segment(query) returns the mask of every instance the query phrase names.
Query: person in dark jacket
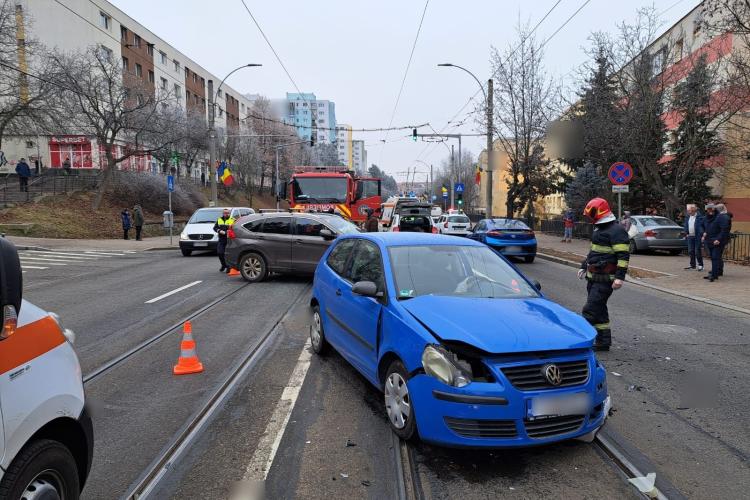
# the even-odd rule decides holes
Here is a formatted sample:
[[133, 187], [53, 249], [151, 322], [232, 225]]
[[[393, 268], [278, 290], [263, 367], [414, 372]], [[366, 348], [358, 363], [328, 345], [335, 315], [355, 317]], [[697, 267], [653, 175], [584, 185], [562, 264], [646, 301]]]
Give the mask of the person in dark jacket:
[[711, 258], [712, 264], [711, 272], [703, 278], [712, 282], [717, 281], [719, 277], [723, 275], [723, 261], [722, 256], [725, 246], [729, 243], [731, 221], [723, 204], [709, 205], [706, 207], [711, 209], [711, 215], [706, 218], [704, 238], [704, 242]]
[[611, 330], [607, 306], [607, 302], [613, 291], [622, 287], [625, 279], [629, 263], [629, 237], [623, 226], [617, 222], [606, 200], [594, 197], [585, 207], [583, 214], [595, 224], [591, 240], [591, 248], [578, 273], [578, 279], [587, 278], [587, 301], [583, 308], [582, 315], [597, 331], [594, 348], [598, 350], [609, 350], [611, 343]]
[[216, 232], [218, 236], [217, 254], [221, 264], [220, 272], [224, 272], [229, 273], [231, 269], [227, 264], [225, 258], [225, 252], [227, 241], [227, 234], [229, 230], [234, 225], [235, 221], [231, 216], [229, 209], [224, 209], [221, 217], [219, 217], [213, 228], [214, 232]]
[[71, 162], [69, 157], [66, 157], [64, 160], [62, 165], [63, 169], [65, 175], [70, 175], [72, 169]]
[[141, 241], [142, 239], [141, 234], [142, 228], [144, 224], [144, 217], [143, 212], [141, 206], [137, 204], [134, 206], [133, 217], [133, 223], [135, 227], [136, 233], [136, 241]]
[[127, 240], [129, 239], [129, 231], [131, 228], [131, 216], [129, 211], [126, 207], [121, 213], [121, 219], [124, 236], [124, 239]]
[[372, 209], [368, 209], [368, 217], [365, 224], [365, 232], [379, 232], [379, 223], [378, 219], [375, 215], [375, 213]]
[[702, 238], [705, 231], [705, 218], [698, 211], [696, 205], [691, 204], [687, 206], [687, 215], [684, 222], [684, 228], [686, 236], [690, 260], [689, 267], [684, 268], [687, 270], [695, 270], [697, 260], [697, 270], [703, 271]]
[[28, 192], [28, 180], [31, 176], [31, 171], [29, 166], [23, 157], [17, 164], [15, 170], [17, 174], [19, 179], [20, 189], [21, 192]]

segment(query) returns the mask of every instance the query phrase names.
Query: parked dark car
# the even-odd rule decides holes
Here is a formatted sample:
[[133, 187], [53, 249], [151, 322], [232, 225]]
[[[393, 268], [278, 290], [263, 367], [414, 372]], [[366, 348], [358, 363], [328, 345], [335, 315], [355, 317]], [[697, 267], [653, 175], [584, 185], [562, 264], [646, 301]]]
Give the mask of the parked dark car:
[[289, 274], [312, 275], [320, 259], [334, 239], [340, 235], [360, 232], [356, 226], [337, 215], [327, 214], [314, 214], [269, 213], [246, 216], [240, 219], [228, 233], [228, 242], [225, 255], [228, 264], [232, 267], [238, 269], [245, 280], [252, 282], [262, 282], [271, 272]]
[[630, 253], [634, 254], [638, 252], [654, 250], [663, 250], [668, 252], [673, 255], [677, 255], [687, 249], [687, 242], [684, 228], [666, 217], [637, 215], [638, 216], [630, 216], [631, 228], [629, 232], [630, 238]]
[[496, 218], [492, 219], [483, 219], [478, 222], [473, 231], [468, 237], [486, 244], [506, 256], [521, 257], [528, 263], [533, 263], [537, 252], [537, 243], [534, 231], [527, 226], [523, 221], [509, 218]]

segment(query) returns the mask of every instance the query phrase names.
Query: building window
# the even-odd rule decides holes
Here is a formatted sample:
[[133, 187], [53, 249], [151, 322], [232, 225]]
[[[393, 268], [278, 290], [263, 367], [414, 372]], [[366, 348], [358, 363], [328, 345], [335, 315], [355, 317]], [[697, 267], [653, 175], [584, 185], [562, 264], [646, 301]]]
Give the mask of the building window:
[[112, 61], [112, 58], [113, 54], [112, 50], [105, 46], [101, 45], [99, 47], [101, 57], [107, 61]]
[[125, 26], [121, 26], [121, 40], [127, 44], [128, 38], [128, 30]]
[[174, 70], [175, 72], [179, 72], [181, 67], [179, 62], [177, 60], [173, 60], [174, 66]]
[[168, 64], [167, 63], [167, 56], [165, 52], [161, 51], [160, 52], [161, 63], [164, 65]]
[[148, 73], [148, 81], [153, 84], [155, 81], [155, 76], [153, 71], [149, 70]]
[[201, 77], [201, 87], [204, 88], [205, 88], [205, 78]]
[[141, 46], [141, 40], [140, 36], [134, 34], [133, 45], [136, 48], [140, 48]]
[[168, 86], [168, 80], [162, 77], [160, 80], [161, 84], [161, 88], [166, 91]]
[[193, 73], [193, 81], [196, 85], [198, 81], [198, 75], [195, 73]]
[[683, 58], [683, 54], [684, 42], [682, 38], [680, 38], [675, 44], [674, 50], [675, 62], [680, 60]]
[[154, 51], [153, 48], [154, 48], [152, 44], [147, 44], [147, 53], [149, 56], [153, 56]]
[[219, 89], [217, 93], [217, 97], [220, 98], [224, 97], [223, 96], [223, 92]]
[[109, 30], [111, 25], [111, 17], [107, 14], [101, 11], [100, 12], [100, 27], [104, 29]]
[[123, 56], [122, 59], [122, 64], [124, 73], [125, 72], [129, 71], [129, 62], [128, 58]]
[[142, 68], [141, 64], [137, 63], [135, 65], [135, 73], [137, 77], [142, 78]]
[[144, 102], [143, 97], [141, 94], [137, 94], [136, 97], [137, 102], [138, 106], [143, 106]]
[[181, 89], [180, 85], [176, 84], [174, 84], [174, 91], [175, 95], [178, 100], [181, 98]]
[[190, 71], [188, 67], [186, 67], [184, 68], [185, 72], [185, 77], [186, 81], [188, 80], [190, 75]]

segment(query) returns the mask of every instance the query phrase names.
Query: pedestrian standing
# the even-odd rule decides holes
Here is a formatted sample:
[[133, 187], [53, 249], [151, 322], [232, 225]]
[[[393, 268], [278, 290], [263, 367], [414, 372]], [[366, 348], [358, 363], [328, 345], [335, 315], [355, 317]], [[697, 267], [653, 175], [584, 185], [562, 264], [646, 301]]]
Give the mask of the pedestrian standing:
[[564, 232], [564, 236], [562, 242], [572, 243], [572, 238], [575, 222], [572, 210], [567, 210], [563, 218]]
[[69, 157], [66, 157], [64, 160], [62, 165], [65, 175], [70, 175], [72, 168], [71, 163]]
[[142, 209], [140, 205], [136, 204], [133, 211], [133, 223], [135, 227], [136, 233], [136, 241], [142, 241], [141, 233], [144, 222], [144, 217]]
[[129, 231], [131, 228], [131, 216], [127, 207], [121, 213], [121, 219], [124, 236], [124, 239], [127, 240], [129, 239]]
[[599, 198], [594, 198], [585, 206], [584, 215], [593, 222], [594, 226], [591, 242], [591, 248], [578, 273], [578, 279], [587, 278], [587, 301], [583, 308], [582, 315], [597, 331], [594, 348], [598, 350], [609, 350], [611, 343], [611, 329], [608, 313], [607, 302], [612, 293], [623, 286], [629, 263], [629, 237], [623, 226], [617, 222], [606, 200]]
[[28, 193], [28, 180], [31, 175], [31, 171], [29, 166], [23, 157], [17, 164], [15, 170], [17, 174], [19, 179], [20, 191]]
[[704, 241], [710, 255], [712, 264], [711, 272], [703, 278], [712, 282], [717, 281], [719, 277], [723, 275], [723, 259], [722, 255], [725, 247], [729, 241], [729, 234], [731, 221], [723, 204], [717, 204], [715, 205], [708, 205], [707, 208], [711, 208], [711, 212], [710, 216], [706, 218], [705, 229], [705, 236]]
[[702, 251], [702, 237], [705, 231], [705, 217], [698, 212], [696, 205], [690, 204], [686, 206], [687, 214], [684, 224], [684, 228], [686, 236], [690, 261], [689, 266], [684, 269], [689, 270], [695, 270], [697, 260], [697, 270], [701, 271], [704, 269]]
[[367, 212], [368, 216], [365, 225], [365, 232], [379, 232], [379, 223], [378, 219], [375, 215], [375, 213], [372, 209], [368, 209]]
[[621, 223], [624, 228], [626, 232], [629, 232], [632, 225], [631, 212], [629, 211], [624, 211], [624, 215], [622, 219], [621, 218]]
[[230, 273], [230, 269], [227, 265], [225, 258], [225, 252], [227, 241], [227, 234], [235, 222], [235, 221], [230, 215], [230, 210], [225, 208], [213, 228], [214, 232], [216, 232], [218, 236], [217, 252], [221, 265], [220, 272]]

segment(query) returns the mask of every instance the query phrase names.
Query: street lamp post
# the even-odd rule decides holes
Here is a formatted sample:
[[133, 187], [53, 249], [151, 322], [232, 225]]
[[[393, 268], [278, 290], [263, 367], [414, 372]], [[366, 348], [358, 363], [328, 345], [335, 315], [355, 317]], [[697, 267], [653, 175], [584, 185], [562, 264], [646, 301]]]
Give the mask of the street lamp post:
[[477, 82], [481, 89], [485, 99], [487, 119], [487, 144], [486, 197], [486, 218], [492, 218], [493, 193], [492, 188], [493, 183], [492, 168], [493, 144], [493, 80], [490, 78], [487, 83], [487, 89], [486, 91], [478, 78], [471, 72], [465, 68], [451, 63], [443, 63], [437, 65], [441, 67], [455, 67], [469, 74]]
[[218, 194], [217, 191], [217, 184], [215, 164], [216, 158], [216, 141], [217, 137], [215, 127], [215, 102], [223, 84], [230, 76], [241, 69], [249, 67], [259, 67], [263, 65], [251, 63], [240, 66], [236, 68], [226, 75], [217, 88], [215, 95], [213, 91], [213, 80], [208, 79], [208, 89], [209, 107], [208, 111], [209, 127], [208, 133], [209, 147], [209, 171], [211, 179], [211, 205], [216, 207]]

